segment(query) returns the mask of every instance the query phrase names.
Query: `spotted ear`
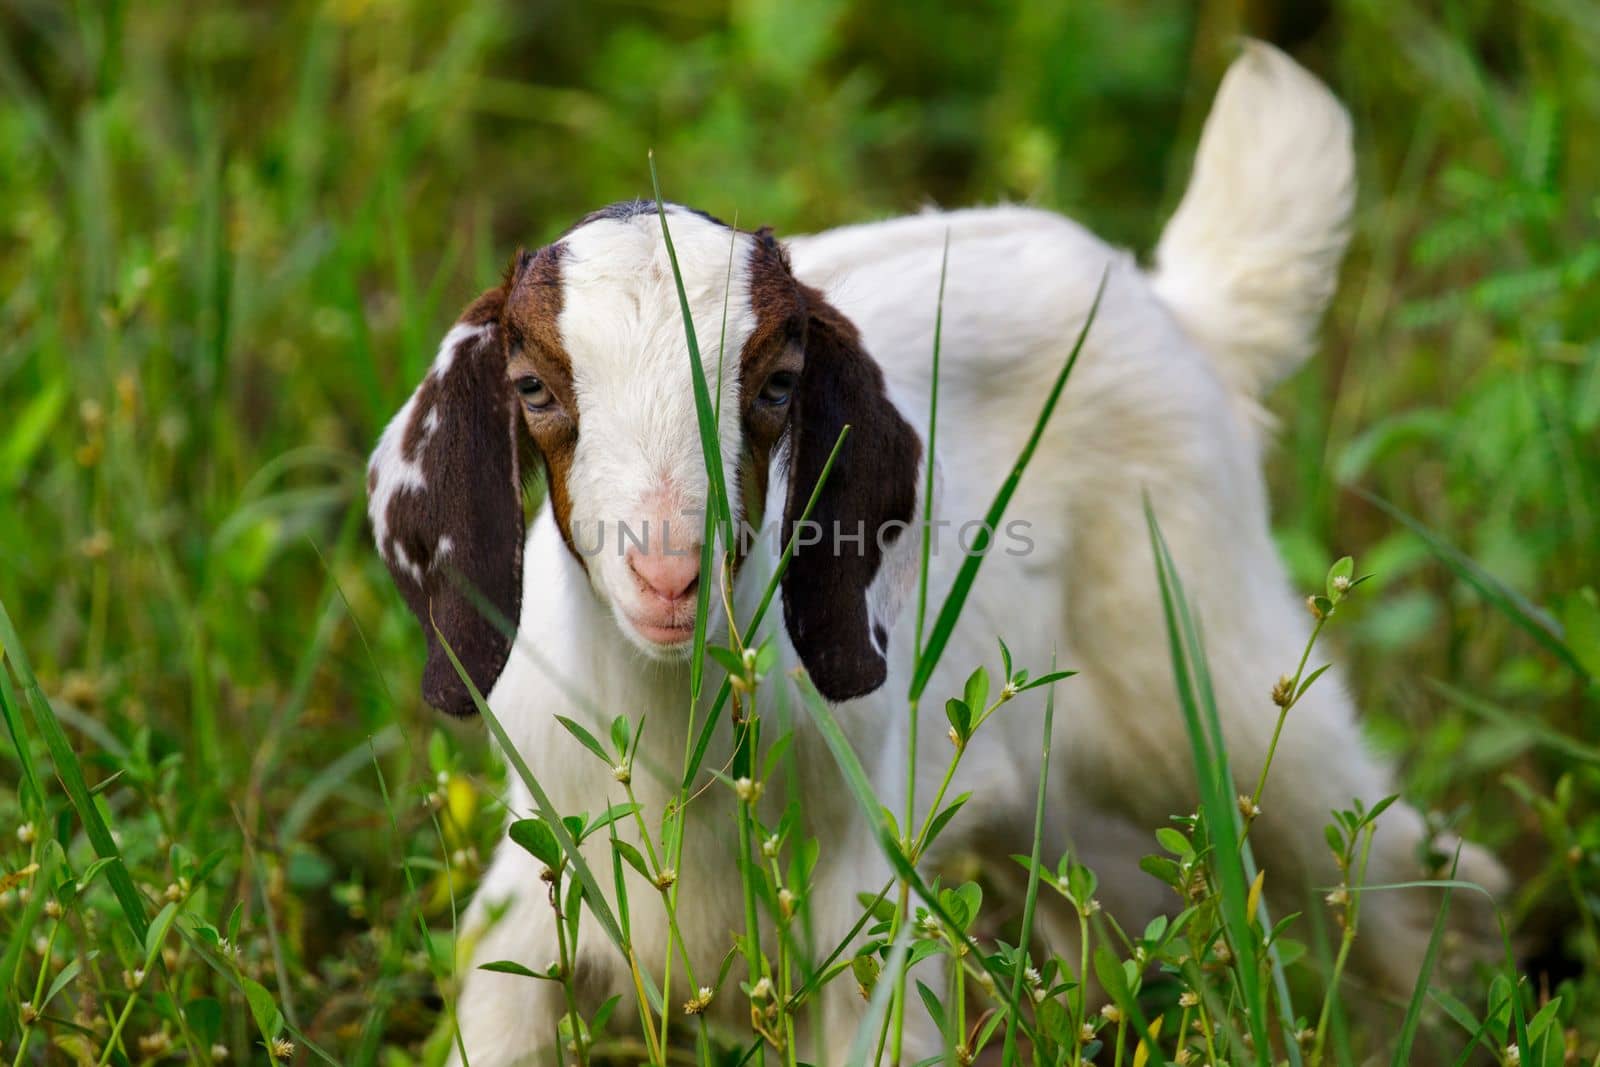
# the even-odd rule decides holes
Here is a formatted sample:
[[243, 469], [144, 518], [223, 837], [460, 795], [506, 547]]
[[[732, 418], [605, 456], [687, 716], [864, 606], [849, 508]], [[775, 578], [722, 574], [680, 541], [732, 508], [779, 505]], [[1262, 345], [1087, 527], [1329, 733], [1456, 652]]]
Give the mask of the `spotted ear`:
[[441, 644], [440, 635], [448, 642], [475, 686], [486, 698], [504, 667], [513, 641], [504, 628], [516, 625], [520, 604], [524, 524], [522, 507], [518, 412], [506, 370], [507, 354], [501, 322], [506, 292], [497, 288], [479, 296], [447, 334], [424, 381], [387, 426], [372, 455], [368, 471], [369, 515], [378, 549], [427, 638], [427, 657], [422, 680], [423, 699], [435, 708], [459, 717], [474, 714], [475, 704]]
[[864, 350], [856, 327], [812, 289], [801, 287], [806, 309], [803, 369], [790, 403], [788, 491], [783, 522], [784, 544], [791, 538], [843, 427], [851, 430], [802, 533], [782, 583], [785, 624], [791, 641], [821, 695], [836, 702], [872, 693], [886, 681], [888, 636], [900, 598], [907, 586], [906, 562], [915, 567], [913, 523], [922, 443], [891, 401], [880, 369]]

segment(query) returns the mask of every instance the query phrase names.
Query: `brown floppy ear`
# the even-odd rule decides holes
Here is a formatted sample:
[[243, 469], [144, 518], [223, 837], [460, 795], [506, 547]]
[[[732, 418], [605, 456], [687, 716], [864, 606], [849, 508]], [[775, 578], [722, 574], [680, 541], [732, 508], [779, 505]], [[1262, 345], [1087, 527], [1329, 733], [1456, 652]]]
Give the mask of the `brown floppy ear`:
[[481, 294], [448, 333], [426, 378], [386, 428], [371, 457], [368, 474], [369, 514], [378, 548], [406, 602], [421, 623], [428, 645], [421, 690], [428, 705], [458, 717], [474, 714], [476, 706], [439, 641], [441, 632], [481, 694], [486, 698], [508, 659], [512, 638], [501, 628], [516, 626], [520, 604], [524, 524], [519, 453], [519, 420], [514, 391], [507, 380], [507, 353], [502, 322], [506, 290], [499, 288]]
[[789, 479], [783, 526], [784, 544], [791, 537], [843, 427], [850, 425], [850, 432], [800, 538], [782, 583], [786, 630], [819, 692], [830, 701], [842, 701], [875, 691], [886, 680], [888, 635], [906, 574], [893, 572], [875, 587], [882, 570], [905, 570], [906, 550], [918, 542], [912, 530], [922, 447], [918, 436], [890, 401], [881, 370], [863, 349], [857, 328], [810, 287], [799, 287], [805, 307], [804, 365], [791, 400], [789, 420]]

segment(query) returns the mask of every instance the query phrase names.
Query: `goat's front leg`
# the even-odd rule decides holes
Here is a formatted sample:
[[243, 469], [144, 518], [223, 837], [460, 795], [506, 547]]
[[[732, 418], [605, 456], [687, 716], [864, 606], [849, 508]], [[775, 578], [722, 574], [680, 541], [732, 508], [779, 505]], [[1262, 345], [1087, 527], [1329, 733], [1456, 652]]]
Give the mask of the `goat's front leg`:
[[540, 878], [540, 863], [507, 840], [500, 848], [461, 926], [469, 957], [456, 1010], [461, 1040], [452, 1046], [449, 1064], [459, 1067], [463, 1043], [472, 1067], [555, 1067], [565, 1060], [560, 1047], [559, 1022], [566, 1007], [561, 986], [554, 982], [480, 969], [485, 964], [506, 959], [543, 973], [559, 956], [555, 911], [549, 899], [550, 885]]

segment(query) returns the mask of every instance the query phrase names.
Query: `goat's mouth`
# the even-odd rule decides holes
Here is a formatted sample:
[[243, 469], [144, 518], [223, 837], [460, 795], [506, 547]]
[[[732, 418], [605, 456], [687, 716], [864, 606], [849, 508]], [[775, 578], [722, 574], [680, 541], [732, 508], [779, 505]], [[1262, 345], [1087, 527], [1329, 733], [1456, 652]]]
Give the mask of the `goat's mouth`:
[[693, 615], [651, 619], [631, 613], [624, 613], [628, 626], [648, 643], [665, 651], [682, 649], [693, 637], [695, 627]]

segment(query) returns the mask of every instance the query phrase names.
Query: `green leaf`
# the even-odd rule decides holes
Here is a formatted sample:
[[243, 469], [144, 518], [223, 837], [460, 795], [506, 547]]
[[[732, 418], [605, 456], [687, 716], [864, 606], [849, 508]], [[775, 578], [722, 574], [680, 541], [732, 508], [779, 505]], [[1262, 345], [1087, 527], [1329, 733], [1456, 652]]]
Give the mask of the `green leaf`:
[[283, 1023], [282, 1016], [271, 993], [262, 985], [247, 976], [240, 975], [239, 980], [255, 1023], [264, 1040], [270, 1041], [280, 1033]]
[[152, 966], [160, 951], [177, 913], [178, 903], [170, 900], [159, 912], [147, 931], [144, 946], [145, 952], [144, 965], [147, 969]]
[[919, 844], [919, 854], [925, 851], [934, 842], [971, 796], [970, 791], [960, 795], [935, 816], [929, 823]]
[[602, 1003], [591, 1019], [589, 1026], [591, 1033], [599, 1033], [603, 1031], [611, 1016], [620, 1002], [621, 996], [617, 994], [612, 996]]
[[865, 954], [853, 957], [850, 964], [853, 976], [863, 992], [868, 998], [872, 994], [882, 968], [876, 956]]
[[720, 646], [708, 646], [705, 651], [730, 677], [743, 678], [745, 673], [743, 661], [739, 654], [732, 649]]
[[792, 731], [781, 736], [769, 746], [763, 761], [763, 779], [770, 779], [793, 740], [794, 736]]
[[1180, 857], [1188, 856], [1193, 854], [1193, 848], [1189, 840], [1179, 831], [1170, 827], [1161, 827], [1156, 830], [1156, 837], [1161, 846], [1170, 853]]
[[561, 725], [587, 749], [609, 766], [613, 765], [614, 761], [594, 735], [580, 724], [565, 716], [557, 715], [556, 718]]
[[1061, 681], [1075, 676], [1078, 672], [1074, 670], [1065, 670], [1063, 671], [1053, 671], [1032, 680], [1027, 680], [1026, 672], [1019, 676], [1018, 687], [1018, 692], [1025, 692]]
[[429, 767], [435, 775], [449, 771], [449, 754], [448, 741], [443, 732], [435, 727], [431, 734], [428, 746]]
[[936, 994], [925, 984], [921, 980], [917, 980], [916, 985], [918, 993], [929, 1015], [941, 1033], [949, 1036], [949, 1023], [944, 1008]]
[[552, 830], [539, 817], [513, 821], [508, 830], [508, 836], [518, 845], [552, 870], [559, 869], [562, 852]]
[[631, 867], [647, 880], [653, 882], [654, 877], [642, 855], [637, 848], [628, 842], [619, 838], [613, 838], [611, 842], [613, 850]]
[[477, 969], [497, 973], [501, 973], [537, 979], [549, 979], [548, 975], [541, 974], [534, 971], [522, 964], [511, 960], [498, 960], [478, 965]]
[[976, 714], [981, 714], [987, 709], [990, 684], [988, 673], [981, 665], [968, 678], [964, 688], [964, 704]]
[[74, 957], [55, 977], [51, 982], [42, 1000], [36, 1007], [41, 1013], [62, 989], [75, 979], [80, 972], [82, 964], [85, 959], [92, 961], [99, 956], [99, 950], [92, 950], [84, 957]]
[[1337, 588], [1337, 581], [1342, 578], [1348, 590], [1348, 585], [1354, 574], [1354, 565], [1353, 558], [1349, 556], [1344, 556], [1332, 565], [1327, 574], [1325, 585], [1327, 597], [1331, 600], [1337, 600], [1344, 593]]
[[581, 842], [597, 832], [630, 815], [639, 810], [640, 806], [634, 802], [614, 805], [584, 828], [579, 840]]
[[1331, 668], [1331, 663], [1322, 666], [1316, 669], [1308, 676], [1303, 681], [1300, 687], [1293, 696], [1294, 701], [1298, 701], [1317, 679], [1321, 677], [1325, 672]]
[[971, 707], [960, 699], [952, 698], [946, 701], [946, 715], [958, 738], [964, 743], [970, 737]]
[[611, 724], [611, 738], [614, 748], [620, 760], [626, 760], [632, 738], [631, 724], [625, 715], [618, 715]]

